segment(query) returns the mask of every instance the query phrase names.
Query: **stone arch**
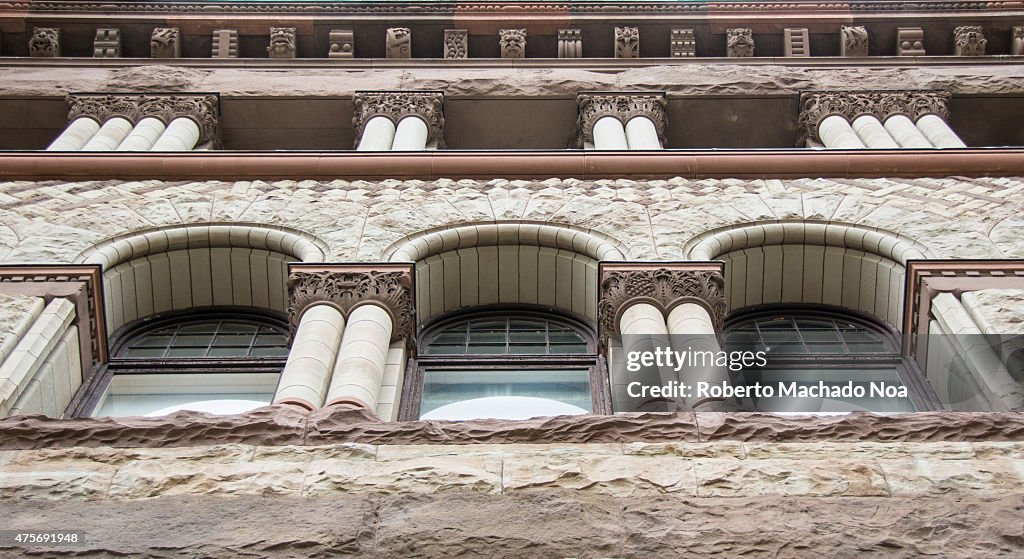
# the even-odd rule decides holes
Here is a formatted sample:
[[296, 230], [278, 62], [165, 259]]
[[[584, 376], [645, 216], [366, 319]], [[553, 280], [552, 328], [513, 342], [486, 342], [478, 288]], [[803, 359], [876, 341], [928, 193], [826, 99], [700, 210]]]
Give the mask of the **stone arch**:
[[101, 242], [82, 252], [75, 262], [99, 264], [103, 267], [104, 302], [108, 331], [113, 332], [134, 321], [158, 313], [210, 306], [249, 306], [285, 312], [288, 301], [286, 283], [288, 261], [320, 262], [326, 259], [328, 251], [325, 243], [311, 235], [273, 226], [253, 225], [190, 224], [135, 232]]
[[502, 304], [530, 304], [557, 308], [594, 320], [597, 313], [597, 263], [602, 260], [624, 260], [626, 249], [612, 238], [594, 231], [547, 223], [509, 222], [472, 224], [436, 229], [409, 236], [391, 245], [383, 254], [388, 261], [416, 261], [417, 319], [421, 323], [436, 315], [462, 308]]
[[690, 240], [684, 247], [685, 253], [692, 260], [724, 260], [726, 264], [726, 296], [731, 311], [756, 305], [784, 303], [824, 304], [856, 310], [872, 315], [898, 329], [901, 325], [905, 279], [905, 265], [908, 260], [932, 257], [931, 250], [915, 240], [880, 229], [847, 224], [800, 221], [786, 221], [741, 225], [708, 231]]

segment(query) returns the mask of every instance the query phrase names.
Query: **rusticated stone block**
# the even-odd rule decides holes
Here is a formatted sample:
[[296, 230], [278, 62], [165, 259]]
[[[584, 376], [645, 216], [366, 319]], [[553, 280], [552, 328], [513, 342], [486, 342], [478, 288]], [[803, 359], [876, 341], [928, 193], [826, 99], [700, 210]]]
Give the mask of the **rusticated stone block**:
[[884, 473], [893, 496], [936, 496], [940, 495], [961, 496], [983, 496], [994, 497], [1019, 492], [1024, 485], [1024, 475], [1019, 470], [1014, 460], [995, 459], [981, 460], [966, 460], [915, 459], [911, 460], [885, 460], [879, 462]]
[[750, 497], [776, 494], [783, 495], [845, 496], [888, 496], [888, 491], [882, 470], [871, 460], [858, 461], [837, 459], [822, 460], [771, 460], [697, 459], [694, 463], [697, 479], [697, 496]]
[[502, 493], [502, 462], [499, 457], [435, 456], [376, 461], [370, 466], [348, 459], [313, 459], [305, 470], [303, 494], [309, 496], [329, 495], [339, 492], [362, 491], [387, 494], [414, 493], [433, 493], [456, 490]]
[[555, 455], [536, 460], [510, 458], [504, 461], [502, 479], [503, 492], [510, 495], [519, 492], [567, 490], [594, 492], [621, 497], [632, 497], [673, 493], [690, 496], [696, 495], [692, 462], [671, 456], [660, 456], [656, 458], [640, 456], [617, 456], [572, 458]]

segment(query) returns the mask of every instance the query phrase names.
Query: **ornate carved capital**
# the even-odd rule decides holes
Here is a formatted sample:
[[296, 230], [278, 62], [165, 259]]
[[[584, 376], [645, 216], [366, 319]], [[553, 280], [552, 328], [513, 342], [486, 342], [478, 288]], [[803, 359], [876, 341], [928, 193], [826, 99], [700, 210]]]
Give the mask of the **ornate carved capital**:
[[754, 56], [754, 50], [755, 46], [751, 28], [731, 28], [727, 30], [727, 57], [750, 57]]
[[82, 116], [88, 116], [101, 123], [112, 117], [118, 116], [125, 118], [134, 123], [148, 117], [156, 117], [167, 125], [175, 118], [189, 118], [196, 122], [200, 129], [199, 145], [212, 141], [215, 146], [219, 146], [218, 129], [218, 97], [212, 94], [136, 95], [114, 94], [71, 94], [66, 97], [69, 108], [69, 121]]
[[270, 43], [267, 49], [269, 58], [295, 58], [296, 54], [297, 37], [296, 28], [292, 27], [287, 28], [279, 27], [270, 27]]
[[618, 334], [618, 325], [622, 312], [632, 305], [638, 303], [650, 303], [667, 315], [676, 305], [688, 302], [700, 304], [706, 308], [715, 326], [716, 332], [721, 332], [728, 309], [724, 294], [725, 283], [721, 263], [713, 262], [699, 262], [680, 264], [629, 263], [617, 262], [613, 264], [602, 264], [600, 271], [598, 314], [598, 328], [603, 341], [609, 336]]
[[180, 33], [179, 28], [155, 28], [151, 35], [151, 58], [179, 58], [181, 55], [181, 50]]
[[869, 92], [841, 91], [839, 92], [803, 92], [800, 97], [800, 126], [805, 137], [815, 141], [820, 141], [817, 134], [818, 124], [827, 117], [833, 115], [840, 115], [851, 121], [860, 115], [872, 115], [882, 121], [891, 116], [901, 114], [915, 121], [923, 115], [934, 114], [948, 121], [949, 117], [948, 104], [952, 94], [944, 91], [875, 91]]
[[443, 148], [443, 129], [444, 125], [443, 104], [443, 94], [439, 92], [411, 91], [407, 92], [356, 92], [353, 98], [354, 108], [353, 124], [357, 146], [365, 125], [373, 116], [385, 116], [397, 125], [403, 117], [414, 115], [423, 119], [428, 127], [428, 144], [436, 139], [439, 146]]
[[636, 116], [645, 116], [654, 122], [657, 133], [662, 145], [666, 144], [665, 132], [667, 127], [666, 100], [663, 94], [627, 94], [584, 93], [577, 95], [577, 102], [579, 107], [578, 126], [580, 137], [578, 143], [580, 147], [593, 142], [593, 126], [601, 118], [608, 116], [616, 117], [624, 124]]
[[982, 26], [959, 26], [954, 29], [955, 51], [957, 56], [981, 56], [985, 55], [987, 40], [984, 35]]
[[392, 341], [404, 338], [411, 341], [414, 333], [415, 315], [413, 288], [413, 264], [384, 264], [372, 265], [349, 265], [293, 264], [289, 266], [288, 288], [289, 292], [289, 315], [290, 323], [293, 333], [297, 328], [302, 314], [311, 304], [328, 303], [339, 309], [347, 318], [352, 309], [367, 303], [377, 304], [388, 312], [393, 322]]
[[526, 40], [527, 36], [526, 29], [500, 29], [499, 36], [500, 58], [525, 58]]
[[45, 28], [35, 27], [28, 44], [30, 57], [59, 57], [61, 54], [60, 41], [60, 28]]

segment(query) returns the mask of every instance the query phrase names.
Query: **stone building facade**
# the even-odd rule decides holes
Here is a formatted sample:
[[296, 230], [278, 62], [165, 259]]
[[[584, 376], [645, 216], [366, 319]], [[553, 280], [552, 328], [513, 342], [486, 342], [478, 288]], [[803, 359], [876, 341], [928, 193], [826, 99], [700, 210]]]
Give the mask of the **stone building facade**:
[[[0, 2], [0, 474], [1, 530], [80, 533], [81, 541], [43, 546], [0, 538], [0, 556], [210, 556], [549, 557], [941, 555], [991, 557], [1024, 554], [1024, 353], [1024, 200], [1024, 77], [1024, 8], [1001, 2], [576, 2], [539, 4], [412, 2]], [[695, 379], [740, 386], [769, 382], [803, 387], [888, 384], [893, 396], [635, 397], [629, 387]], [[653, 342], [675, 349], [764, 349], [769, 364], [741, 371], [702, 366], [688, 377], [627, 368], [628, 354]]]

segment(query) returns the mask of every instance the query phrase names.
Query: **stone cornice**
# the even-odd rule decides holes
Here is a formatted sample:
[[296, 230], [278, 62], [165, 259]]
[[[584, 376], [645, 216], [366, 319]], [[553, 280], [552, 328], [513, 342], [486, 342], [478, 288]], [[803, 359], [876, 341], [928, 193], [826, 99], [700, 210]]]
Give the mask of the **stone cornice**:
[[817, 133], [819, 124], [827, 117], [833, 115], [843, 116], [851, 121], [859, 116], [872, 115], [883, 121], [893, 115], [904, 115], [915, 121], [924, 115], [935, 114], [945, 120], [949, 120], [949, 104], [951, 93], [944, 91], [893, 90], [895, 91], [813, 91], [801, 93], [799, 103], [799, 122], [804, 138], [820, 142]]
[[593, 126], [601, 118], [611, 116], [620, 120], [624, 125], [631, 119], [638, 116], [648, 117], [654, 123], [657, 134], [662, 145], [666, 144], [667, 115], [666, 110], [667, 103], [664, 93], [582, 93], [577, 96], [578, 112], [578, 147], [593, 143]]
[[728, 309], [724, 294], [725, 284], [723, 273], [723, 263], [717, 262], [656, 263], [615, 262], [601, 264], [599, 269], [598, 318], [599, 336], [603, 342], [610, 336], [617, 335], [619, 320], [622, 314], [629, 306], [640, 303], [652, 304], [666, 315], [679, 304], [690, 302], [700, 304], [708, 311], [717, 332], [721, 332]]
[[69, 107], [68, 122], [80, 117], [89, 117], [101, 123], [112, 117], [123, 117], [134, 123], [148, 117], [155, 117], [167, 125], [174, 119], [182, 117], [191, 119], [199, 126], [200, 134], [198, 146], [212, 141], [215, 147], [219, 147], [219, 100], [217, 94], [69, 94], [66, 99]]
[[289, 294], [289, 320], [293, 332], [297, 329], [302, 313], [312, 304], [325, 303], [337, 307], [347, 318], [352, 309], [367, 303], [376, 303], [388, 312], [393, 322], [392, 340], [413, 338], [415, 323], [415, 313], [413, 287], [413, 265], [389, 263], [371, 264], [300, 264], [294, 263], [289, 266], [289, 277], [287, 283]]
[[355, 92], [354, 99], [353, 124], [356, 148], [358, 145], [366, 122], [375, 116], [385, 116], [397, 125], [403, 117], [416, 116], [424, 120], [428, 128], [428, 145], [436, 139], [439, 147], [444, 147], [443, 136], [444, 121], [443, 108], [443, 93], [431, 91], [405, 91], [367, 92]]

